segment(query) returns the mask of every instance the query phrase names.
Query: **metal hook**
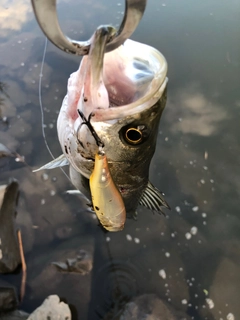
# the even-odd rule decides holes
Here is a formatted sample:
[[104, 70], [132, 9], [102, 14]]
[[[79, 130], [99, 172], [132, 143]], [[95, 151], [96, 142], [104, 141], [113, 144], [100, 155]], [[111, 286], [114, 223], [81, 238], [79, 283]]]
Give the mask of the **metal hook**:
[[[104, 146], [104, 144], [97, 134], [92, 125], [90, 121], [93, 115], [91, 112], [87, 120], [81, 110], [77, 109], [77, 111], [79, 115], [83, 121], [78, 129], [78, 132], [82, 125], [87, 125], [87, 126], [95, 140], [98, 147], [103, 148]], [[82, 146], [84, 145], [79, 141]]]
[[[39, 25], [44, 33], [51, 42], [59, 48], [64, 51], [70, 53], [78, 55], [84, 55], [88, 54], [90, 46], [91, 39], [84, 41], [79, 41], [73, 40], [63, 34], [59, 25], [58, 20], [56, 6], [56, 0], [31, 0], [35, 15]], [[112, 37], [108, 39], [108, 43], [106, 47], [106, 52], [110, 52], [120, 46], [125, 40], [129, 38], [136, 28], [140, 21], [143, 15], [146, 5], [147, 0], [125, 0], [125, 12], [123, 20], [121, 25], [119, 29]]]

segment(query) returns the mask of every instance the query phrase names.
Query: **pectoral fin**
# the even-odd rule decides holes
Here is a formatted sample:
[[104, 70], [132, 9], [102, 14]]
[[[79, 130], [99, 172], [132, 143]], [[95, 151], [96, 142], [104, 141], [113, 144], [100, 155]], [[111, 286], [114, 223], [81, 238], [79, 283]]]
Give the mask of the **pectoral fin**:
[[62, 155], [61, 155], [57, 158], [41, 167], [35, 170], [32, 171], [35, 172], [46, 169], [53, 169], [55, 168], [64, 166], [69, 165], [69, 161], [68, 160], [63, 153]]
[[148, 182], [147, 186], [142, 195], [140, 199], [139, 204], [144, 206], [151, 210], [156, 211], [164, 215], [165, 215], [163, 211], [162, 212], [161, 207], [165, 207], [169, 209], [170, 209], [170, 207], [159, 190], [155, 187], [148, 181]]

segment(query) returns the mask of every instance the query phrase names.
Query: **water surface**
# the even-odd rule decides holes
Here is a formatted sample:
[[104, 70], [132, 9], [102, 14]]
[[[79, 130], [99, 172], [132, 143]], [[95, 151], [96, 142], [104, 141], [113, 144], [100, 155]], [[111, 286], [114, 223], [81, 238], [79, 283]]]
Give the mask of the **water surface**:
[[[239, 205], [240, 189], [239, 169], [240, 61], [239, 29], [240, 25], [240, 0], [219, 1], [213, 0], [199, 2], [187, 0], [177, 1], [149, 0], [145, 14], [132, 39], [151, 45], [163, 53], [168, 61], [169, 71], [168, 102], [160, 123], [157, 148], [150, 170], [150, 179], [164, 193], [172, 208], [166, 219], [143, 208], [139, 208], [138, 221], [128, 220], [124, 232], [104, 234], [80, 197], [67, 195], [63, 192], [71, 188], [71, 184], [59, 169], [32, 174], [31, 168], [36, 168], [52, 160], [43, 141], [39, 103], [39, 81], [41, 76], [41, 97], [43, 106], [46, 138], [55, 157], [61, 152], [56, 133], [56, 119], [64, 96], [69, 75], [78, 68], [80, 59], [61, 52], [48, 42], [42, 73], [41, 67], [46, 41], [35, 20], [29, 1], [21, 0], [15, 2], [4, 0], [0, 6], [0, 81], [6, 85], [7, 96], [1, 93], [0, 119], [0, 142], [24, 156], [30, 168], [13, 160], [0, 164], [0, 183], [6, 183], [11, 176], [19, 180], [21, 193], [18, 208], [17, 222], [21, 228], [28, 269], [26, 292], [21, 308], [29, 313], [35, 308], [50, 294], [56, 293], [70, 304], [75, 319], [112, 319], [119, 309], [134, 296], [153, 292], [173, 307], [189, 315], [194, 319], [240, 319], [240, 313], [240, 235]], [[125, 4], [119, 1], [62, 1], [58, 4], [59, 18], [63, 29], [70, 37], [83, 40], [89, 38], [99, 24], [105, 23], [120, 24]], [[84, 276], [73, 274], [58, 274], [49, 266], [50, 262], [60, 260], [75, 254], [80, 249], [84, 249], [93, 256], [93, 268], [91, 273]], [[4, 278], [4, 280], [19, 287], [20, 275]]]

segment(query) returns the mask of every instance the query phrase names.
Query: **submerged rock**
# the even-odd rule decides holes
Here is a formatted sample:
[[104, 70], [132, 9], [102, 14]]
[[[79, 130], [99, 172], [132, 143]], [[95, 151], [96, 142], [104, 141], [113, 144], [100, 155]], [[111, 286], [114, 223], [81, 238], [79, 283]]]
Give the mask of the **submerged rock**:
[[[2, 287], [1, 285], [0, 290], [0, 313], [3, 312], [8, 312], [16, 309], [18, 305], [18, 301], [15, 288], [13, 287]], [[2, 320], [2, 318], [0, 315], [0, 319]]]
[[18, 197], [18, 182], [14, 179], [7, 187], [5, 191], [4, 196], [0, 210], [0, 273], [10, 273], [14, 271], [20, 263], [20, 257], [19, 246], [15, 227], [16, 205]]
[[48, 298], [44, 300], [43, 304], [32, 313], [27, 319], [28, 320], [45, 320], [43, 319], [52, 320], [71, 320], [71, 313], [68, 305], [63, 302], [60, 302], [60, 298], [56, 295], [52, 295], [48, 297]]
[[186, 315], [181, 312], [175, 310], [165, 302], [157, 297], [155, 294], [144, 294], [134, 299], [125, 305], [122, 315], [120, 316], [120, 320], [189, 320], [190, 318]]
[[[240, 319], [239, 291], [240, 289], [240, 277], [239, 254], [239, 247], [235, 247], [237, 249], [236, 254], [238, 257], [237, 262], [224, 256], [218, 266], [211, 285], [209, 289], [209, 298], [211, 298], [214, 303], [215, 307], [210, 310], [211, 313], [216, 320], [221, 312], [222, 319]], [[235, 244], [229, 242], [229, 252], [233, 250]], [[232, 313], [233, 317], [227, 316]]]
[[[52, 295], [48, 297], [48, 298], [44, 300], [43, 304], [39, 307], [31, 314], [30, 315], [21, 310], [17, 310], [10, 312], [4, 313], [0, 313], [0, 319], [3, 320], [71, 320], [71, 312], [68, 305], [65, 303], [60, 301], [59, 297], [56, 295]], [[6, 310], [2, 310], [0, 311], [4, 311]]]
[[[63, 242], [53, 250], [52, 247], [48, 247], [44, 248], [45, 262], [40, 262], [39, 257], [43, 255], [36, 251], [35, 256], [31, 261], [35, 263], [28, 264], [28, 289], [32, 294], [29, 300], [27, 295], [24, 302], [28, 301], [31, 303], [38, 301], [43, 297], [49, 296], [54, 293], [61, 297], [68, 297], [68, 303], [78, 308], [81, 312], [81, 319], [88, 319], [89, 305], [91, 301], [92, 280], [92, 276], [91, 272], [83, 274], [86, 271], [80, 261], [78, 272], [74, 271], [60, 271], [56, 266], [51, 263], [54, 261], [61, 261], [66, 263], [66, 260], [74, 261], [79, 254], [79, 248], [83, 248], [80, 250], [86, 252], [90, 260], [88, 266], [92, 263], [94, 249], [93, 244], [93, 237], [87, 236], [83, 237], [80, 235], [68, 241]], [[86, 269], [90, 271], [89, 268]]]
[[16, 311], [10, 312], [0, 316], [0, 319], [3, 320], [27, 320], [29, 316], [30, 315], [24, 312], [19, 310], [14, 310]]

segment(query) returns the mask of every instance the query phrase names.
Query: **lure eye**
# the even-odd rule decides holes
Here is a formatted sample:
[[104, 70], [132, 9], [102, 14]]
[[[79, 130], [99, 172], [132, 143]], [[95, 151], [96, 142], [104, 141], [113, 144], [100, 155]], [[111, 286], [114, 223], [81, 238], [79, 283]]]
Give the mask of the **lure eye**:
[[128, 128], [125, 133], [125, 138], [128, 143], [133, 144], [139, 144], [143, 139], [143, 135], [142, 131], [137, 128]]

